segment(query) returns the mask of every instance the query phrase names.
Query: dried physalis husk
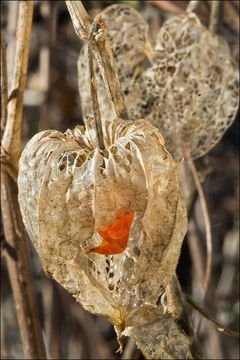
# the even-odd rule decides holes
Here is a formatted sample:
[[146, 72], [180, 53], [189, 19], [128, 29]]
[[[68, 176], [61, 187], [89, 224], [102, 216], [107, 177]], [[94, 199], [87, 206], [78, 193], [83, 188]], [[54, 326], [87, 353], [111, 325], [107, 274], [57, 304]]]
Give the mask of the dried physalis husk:
[[[63, 286], [90, 312], [104, 316], [112, 322], [119, 333], [134, 325], [136, 321], [143, 313], [148, 314], [150, 308], [157, 312], [160, 297], [173, 276], [177, 264], [181, 246], [187, 227], [187, 220], [185, 206], [178, 183], [179, 171], [178, 167], [165, 147], [163, 138], [155, 127], [145, 120], [125, 121], [118, 119], [111, 122], [106, 120], [103, 127], [105, 150], [101, 151], [95, 146], [94, 127], [91, 118], [84, 127], [78, 126], [72, 131], [68, 130], [65, 134], [50, 130], [41, 132], [32, 138], [26, 146], [21, 156], [18, 182], [19, 188], [19, 202], [25, 226], [40, 257], [45, 271]], [[115, 222], [120, 214], [126, 212], [134, 215], [130, 230], [126, 250], [114, 255], [105, 255], [85, 250], [98, 247], [103, 240], [99, 232]]]
[[[170, 19], [164, 23], [152, 47], [149, 46], [148, 33], [148, 27], [146, 23], [135, 10], [126, 5], [118, 4], [109, 7], [101, 14], [108, 27], [108, 34], [119, 77], [125, 97], [130, 119], [144, 118], [159, 129], [165, 139], [167, 148], [176, 159], [180, 159], [184, 154], [184, 144], [189, 146], [193, 158], [197, 158], [205, 154], [219, 141], [226, 130], [235, 119], [238, 106], [239, 72], [232, 58], [227, 44], [224, 39], [209, 32], [194, 13], [188, 12]], [[89, 91], [84, 80], [87, 75], [86, 62], [86, 48], [82, 49], [79, 60], [79, 87], [86, 116], [90, 113]], [[109, 103], [103, 100], [106, 96], [102, 82], [99, 77], [99, 82], [102, 112], [107, 120], [110, 109]]]

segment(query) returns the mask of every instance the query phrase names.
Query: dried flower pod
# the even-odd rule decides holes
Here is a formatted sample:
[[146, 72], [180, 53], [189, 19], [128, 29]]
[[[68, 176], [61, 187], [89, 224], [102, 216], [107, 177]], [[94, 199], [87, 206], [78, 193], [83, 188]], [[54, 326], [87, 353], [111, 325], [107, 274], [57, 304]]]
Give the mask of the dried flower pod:
[[[182, 15], [174, 17], [165, 22], [159, 32], [152, 49], [150, 49], [147, 32], [147, 25], [135, 10], [125, 5], [119, 4], [108, 7], [102, 14], [103, 18], [108, 26], [108, 33], [121, 84], [125, 95], [129, 116], [132, 119], [144, 118], [149, 121], [160, 130], [165, 139], [167, 148], [176, 160], [184, 156], [183, 144], [188, 145], [193, 158], [197, 158], [208, 152], [220, 139], [235, 118], [238, 106], [239, 73], [230, 53], [227, 43], [220, 37], [209, 32], [200, 22], [197, 16], [191, 12], [187, 12]], [[86, 116], [90, 113], [89, 91], [86, 87], [83, 79], [87, 76], [85, 48], [83, 48], [79, 60], [79, 87]], [[100, 77], [99, 79], [100, 95], [103, 115], [107, 118], [110, 110], [109, 102], [103, 100], [106, 96]]]
[[[115, 326], [119, 333], [134, 325], [137, 317], [146, 316], [150, 308], [162, 311], [157, 305], [159, 298], [169, 283], [175, 271], [183, 238], [187, 227], [187, 220], [185, 206], [178, 183], [179, 169], [164, 145], [164, 141], [158, 130], [145, 120], [125, 121], [118, 119], [111, 122], [105, 122], [103, 127], [105, 150], [101, 151], [96, 146], [93, 123], [90, 118], [85, 127], [77, 126], [73, 131], [69, 130], [64, 134], [57, 131], [44, 131], [34, 136], [26, 146], [21, 156], [18, 182], [19, 188], [19, 202], [25, 226], [40, 257], [45, 271], [69, 291], [88, 311], [107, 317]], [[115, 221], [119, 212], [128, 211], [134, 212], [134, 218], [131, 226], [126, 250], [119, 254], [107, 256], [93, 252], [85, 255], [84, 249], [97, 247], [102, 241], [99, 231]]]

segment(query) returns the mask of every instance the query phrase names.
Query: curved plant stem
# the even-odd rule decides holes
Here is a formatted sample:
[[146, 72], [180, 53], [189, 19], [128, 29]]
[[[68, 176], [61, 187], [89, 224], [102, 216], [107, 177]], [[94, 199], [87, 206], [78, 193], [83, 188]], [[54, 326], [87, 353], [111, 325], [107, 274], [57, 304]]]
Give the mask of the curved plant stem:
[[92, 107], [94, 116], [96, 131], [97, 132], [98, 146], [101, 150], [105, 150], [104, 142], [101, 118], [98, 101], [97, 88], [96, 78], [95, 75], [93, 63], [93, 43], [94, 35], [98, 29], [98, 25], [97, 21], [93, 21], [93, 22], [90, 29], [88, 39], [88, 60], [89, 64], [90, 82], [91, 95]]
[[212, 255], [212, 241], [211, 228], [210, 219], [207, 207], [206, 199], [195, 167], [194, 163], [191, 157], [189, 148], [185, 147], [185, 151], [187, 160], [190, 168], [192, 172], [197, 189], [202, 208], [205, 225], [206, 233], [206, 237], [207, 257], [205, 271], [205, 275], [203, 287], [204, 289], [204, 293], [202, 301], [203, 306], [204, 305], [206, 300], [207, 292], [210, 280], [211, 275]]
[[21, 151], [21, 127], [23, 103], [23, 96], [26, 83], [26, 78], [33, 10], [33, 1], [20, 1], [17, 28], [17, 33], [16, 52], [12, 87], [8, 107], [8, 112], [6, 125], [2, 140], [2, 148], [1, 159], [2, 163], [1, 172], [2, 177], [1, 188], [1, 205], [4, 233], [7, 244], [5, 254], [12, 289], [15, 301], [18, 321], [24, 353], [26, 359], [43, 359], [46, 357], [33, 289], [29, 262], [27, 252], [24, 230], [17, 197], [18, 191], [16, 181], [18, 170], [18, 163]]
[[234, 337], [240, 337], [240, 334], [229, 329], [224, 327], [212, 317], [203, 309], [194, 302], [189, 296], [185, 294], [186, 301], [194, 308], [204, 317], [208, 320], [212, 322], [217, 328], [217, 330], [224, 333]]

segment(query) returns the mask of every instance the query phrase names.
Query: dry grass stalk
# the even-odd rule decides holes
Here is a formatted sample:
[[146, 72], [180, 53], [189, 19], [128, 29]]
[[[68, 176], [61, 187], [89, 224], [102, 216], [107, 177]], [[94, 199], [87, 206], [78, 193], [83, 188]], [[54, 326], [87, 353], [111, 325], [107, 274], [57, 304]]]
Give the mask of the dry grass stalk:
[[97, 145], [101, 150], [105, 149], [103, 133], [100, 111], [98, 102], [97, 89], [96, 77], [95, 76], [93, 62], [93, 42], [94, 34], [96, 33], [98, 25], [98, 21], [97, 20], [93, 22], [89, 31], [88, 42], [88, 57], [90, 76], [90, 84], [91, 92], [92, 106], [94, 117], [98, 143]]
[[18, 320], [25, 357], [28, 359], [41, 359], [45, 358], [45, 353], [39, 321], [37, 313], [28, 258], [23, 225], [17, 198], [18, 191], [16, 181], [18, 170], [18, 162], [21, 150], [21, 126], [23, 102], [23, 96], [26, 83], [26, 78], [28, 59], [33, 10], [33, 1], [21, 1], [19, 5], [19, 14], [17, 28], [17, 38], [15, 64], [13, 78], [12, 90], [8, 106], [8, 114], [7, 121], [2, 141], [2, 163], [1, 204], [5, 239], [12, 252], [5, 251], [8, 270], [13, 293], [15, 300]]
[[2, 158], [9, 171], [16, 181], [18, 170], [18, 163], [21, 151], [21, 127], [23, 104], [23, 98], [26, 81], [27, 66], [29, 50], [29, 41], [31, 32], [33, 4], [30, 0], [29, 5], [24, 1], [19, 4], [19, 15], [17, 29], [17, 39], [14, 71], [12, 84], [8, 104], [8, 115], [6, 127], [2, 139], [2, 146], [4, 153]]
[[186, 9], [187, 12], [191, 12], [195, 11], [200, 2], [200, 0], [192, 0], [190, 1], [189, 2], [189, 3]]
[[223, 326], [211, 316], [202, 308], [198, 305], [187, 295], [185, 295], [186, 301], [194, 308], [205, 318], [211, 322], [217, 329], [219, 331], [231, 336], [236, 337], [240, 337], [240, 335], [239, 333], [227, 328]]
[[16, 49], [16, 31], [18, 15], [19, 3], [19, 1], [10, 1], [8, 5], [8, 15], [7, 22], [6, 37], [8, 40], [7, 52], [8, 64], [8, 86], [9, 90], [10, 90], [12, 82], [12, 77], [13, 77], [15, 58], [14, 60]]
[[183, 10], [176, 5], [174, 4], [170, 1], [149, 0], [148, 3], [149, 3], [156, 6], [162, 10], [165, 11], [169, 12], [176, 15], [179, 15], [183, 13]]
[[8, 79], [7, 72], [6, 51], [6, 45], [3, 32], [1, 32], [1, 137], [2, 135], [6, 124], [7, 118], [7, 113], [8, 93]]
[[212, 243], [211, 226], [210, 219], [208, 211], [206, 199], [197, 173], [196, 168], [190, 154], [190, 150], [186, 147], [185, 146], [186, 158], [187, 160], [190, 168], [192, 172], [198, 193], [202, 208], [205, 225], [206, 233], [206, 239], [207, 257], [205, 270], [205, 274], [203, 286], [204, 292], [202, 300], [202, 304], [204, 304], [207, 296], [207, 293], [210, 281], [211, 274], [212, 258]]
[[223, 22], [224, 8], [224, 1], [219, 1], [211, 1], [211, 8], [209, 24], [209, 31], [210, 31], [215, 34], [218, 34], [220, 31], [221, 26]]

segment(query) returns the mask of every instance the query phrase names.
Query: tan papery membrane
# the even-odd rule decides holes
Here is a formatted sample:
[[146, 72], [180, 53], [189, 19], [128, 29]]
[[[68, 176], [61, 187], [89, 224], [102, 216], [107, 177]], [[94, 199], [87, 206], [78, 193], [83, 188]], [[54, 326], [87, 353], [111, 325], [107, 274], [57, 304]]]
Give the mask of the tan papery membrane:
[[[184, 145], [190, 147], [192, 158], [197, 158], [207, 153], [221, 138], [226, 130], [233, 122], [237, 113], [238, 105], [239, 72], [225, 40], [219, 36], [211, 33], [203, 26], [197, 16], [191, 12], [186, 12], [181, 15], [173, 17], [164, 23], [151, 46], [148, 36], [148, 25], [136, 10], [124, 4], [115, 4], [103, 10], [102, 16], [108, 27], [108, 34], [120, 81], [125, 96], [129, 117], [133, 119], [144, 118], [159, 129], [165, 139], [167, 148], [177, 161], [184, 155]], [[91, 114], [89, 90], [87, 86], [86, 49], [84, 45], [79, 58], [79, 87], [82, 100], [83, 112], [86, 117]], [[100, 76], [98, 82], [100, 88], [99, 95], [101, 99], [100, 103], [104, 121], [112, 110], [110, 104], [106, 99], [106, 94]]]
[[[126, 122], [120, 119], [104, 124], [106, 150], [102, 152], [96, 148], [87, 130], [79, 126], [73, 131], [68, 130], [65, 134], [50, 130], [39, 133], [31, 139], [24, 150], [20, 160], [19, 183], [19, 200], [25, 226], [42, 261], [45, 271], [76, 297], [86, 309], [94, 313], [106, 316], [120, 331], [124, 330], [135, 316], [139, 315], [149, 307], [157, 307], [156, 303], [174, 274], [182, 242], [187, 226], [185, 206], [178, 183], [179, 169], [164, 146], [164, 141], [157, 129], [144, 120]], [[92, 253], [87, 256], [83, 254], [83, 248], [96, 246], [102, 241], [98, 232], [102, 227], [114, 221], [118, 210], [129, 209], [134, 210], [134, 219], [131, 228], [127, 248], [123, 253], [109, 256]]]

